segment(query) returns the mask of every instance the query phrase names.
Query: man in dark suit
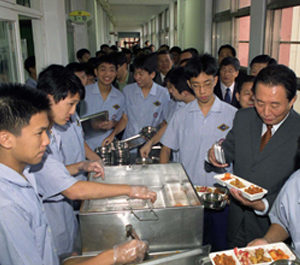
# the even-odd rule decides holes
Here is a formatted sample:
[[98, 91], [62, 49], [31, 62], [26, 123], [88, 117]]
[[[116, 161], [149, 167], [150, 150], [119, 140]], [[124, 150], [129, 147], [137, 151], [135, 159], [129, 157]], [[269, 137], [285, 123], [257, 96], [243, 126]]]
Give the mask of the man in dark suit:
[[167, 74], [172, 68], [174, 63], [172, 55], [169, 51], [161, 50], [163, 51], [158, 52], [157, 56], [158, 70], [154, 79], [152, 80], [156, 83], [162, 86], [166, 87], [166, 82], [164, 82], [164, 79]]
[[[218, 61], [219, 65], [220, 65], [223, 59], [227, 57], [232, 57], [236, 58], [236, 51], [234, 47], [229, 44], [221, 45], [218, 51]], [[237, 76], [235, 81], [239, 84], [243, 83], [245, 78], [246, 78], [247, 74], [246, 72], [240, 71], [239, 72], [238, 76]], [[219, 73], [218, 71], [218, 75], [219, 77]]]
[[[229, 247], [240, 247], [244, 246], [253, 239], [263, 237], [268, 230], [270, 223], [267, 214], [281, 188], [290, 175], [297, 169], [299, 164], [298, 149], [298, 140], [300, 133], [300, 115], [291, 108], [297, 98], [296, 94], [297, 80], [294, 72], [285, 66], [281, 65], [267, 66], [258, 74], [253, 87], [255, 101], [255, 108], [247, 108], [239, 110], [236, 115], [233, 127], [222, 144], [227, 163], [233, 162], [234, 167], [233, 171], [235, 175], [247, 180], [268, 190], [266, 196], [262, 199], [251, 202], [243, 197], [240, 191], [234, 189], [230, 189], [232, 197], [230, 204], [229, 211], [228, 229], [227, 234]], [[213, 166], [224, 167], [228, 164], [221, 164], [216, 160], [213, 148], [210, 148], [208, 155], [208, 159]], [[262, 140], [268, 135], [269, 141]]]
[[234, 57], [225, 57], [222, 61], [220, 65], [220, 74], [219, 72], [220, 77], [214, 89], [215, 96], [216, 95], [222, 100], [236, 107], [236, 108], [240, 108], [240, 106], [239, 102], [236, 98], [236, 93], [238, 90], [238, 85], [239, 85], [235, 80], [236, 78], [239, 74], [240, 64], [238, 59]]

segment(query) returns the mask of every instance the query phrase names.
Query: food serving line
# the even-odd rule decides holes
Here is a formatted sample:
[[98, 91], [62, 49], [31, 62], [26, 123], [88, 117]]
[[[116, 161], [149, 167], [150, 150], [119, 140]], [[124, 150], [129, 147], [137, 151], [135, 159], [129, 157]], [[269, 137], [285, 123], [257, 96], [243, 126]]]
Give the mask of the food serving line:
[[[219, 210], [227, 206], [227, 188], [203, 187], [193, 186], [181, 164], [177, 163], [159, 164], [151, 164], [154, 159], [130, 158], [130, 147], [137, 147], [140, 143], [130, 142], [144, 136], [150, 139], [155, 131], [152, 127], [146, 127], [141, 130], [140, 134], [128, 140], [114, 141], [109, 147], [100, 147], [95, 150], [103, 159], [106, 165], [105, 172], [105, 180], [95, 179], [90, 175], [88, 181], [113, 184], [144, 185], [157, 193], [157, 200], [152, 204], [150, 200], [130, 199], [123, 196], [103, 199], [87, 200], [82, 203], [79, 214], [81, 238], [82, 256], [67, 258], [62, 265], [71, 265], [88, 259], [107, 249], [109, 249], [118, 244], [128, 241], [128, 237], [137, 238], [147, 242], [149, 247], [149, 253], [144, 261], [138, 264], [192, 265], [196, 264], [205, 265], [247, 265], [260, 263], [266, 265], [276, 261], [276, 254], [280, 255], [280, 250], [288, 260], [296, 260], [295, 256], [284, 243], [268, 245], [261, 247], [255, 247], [210, 253], [210, 246], [202, 246], [203, 232], [204, 208]], [[268, 191], [231, 174], [226, 173], [215, 176], [216, 182], [223, 186], [239, 188], [250, 200], [262, 198]], [[136, 164], [130, 165], [134, 160]]]
[[[104, 250], [109, 249], [118, 244], [128, 241], [132, 235], [147, 242], [149, 246], [149, 253], [146, 260], [138, 264], [164, 264], [181, 265], [185, 264], [218, 265], [243, 265], [256, 264], [250, 257], [255, 255], [255, 251], [261, 247], [253, 247], [241, 250], [239, 258], [237, 250], [232, 250], [215, 253], [210, 253], [210, 246], [202, 246], [204, 206], [210, 208], [224, 207], [225, 194], [223, 188], [209, 188], [205, 191], [202, 187], [194, 187], [187, 176], [181, 164], [177, 163], [154, 164], [111, 166], [105, 168], [106, 176], [105, 180], [89, 177], [89, 181], [104, 183], [138, 185], [145, 185], [157, 193], [157, 200], [154, 202], [137, 199], [129, 199], [123, 196], [119, 197], [84, 201], [81, 207], [79, 215], [82, 241], [82, 256], [67, 258], [62, 265], [70, 265], [90, 258]], [[275, 261], [269, 250], [282, 250], [290, 260], [296, 260], [295, 256], [284, 243], [263, 246], [263, 256], [266, 260], [260, 263], [269, 264]], [[225, 184], [235, 180], [235, 176], [223, 174], [216, 176], [218, 182]], [[245, 257], [249, 257], [250, 261], [245, 262]], [[251, 186], [251, 183], [246, 184]]]

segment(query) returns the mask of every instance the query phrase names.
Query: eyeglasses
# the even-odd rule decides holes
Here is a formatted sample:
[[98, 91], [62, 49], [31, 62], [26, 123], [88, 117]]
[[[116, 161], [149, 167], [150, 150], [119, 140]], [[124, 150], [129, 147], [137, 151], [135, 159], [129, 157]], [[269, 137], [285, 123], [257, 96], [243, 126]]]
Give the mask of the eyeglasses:
[[210, 89], [213, 85], [214, 84], [213, 81], [210, 82], [203, 85], [199, 85], [198, 83], [192, 83], [191, 85], [192, 89], [199, 89], [203, 88], [206, 89]]
[[221, 68], [220, 71], [220, 72], [225, 73], [227, 73], [232, 74], [236, 72], [234, 69]]

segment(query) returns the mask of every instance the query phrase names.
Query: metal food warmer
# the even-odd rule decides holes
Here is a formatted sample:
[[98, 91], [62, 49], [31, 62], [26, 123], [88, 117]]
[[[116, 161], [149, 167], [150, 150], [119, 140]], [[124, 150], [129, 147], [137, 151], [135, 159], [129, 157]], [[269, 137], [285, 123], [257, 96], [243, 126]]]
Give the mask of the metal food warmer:
[[177, 163], [162, 164], [117, 166], [105, 167], [105, 181], [100, 178], [96, 179], [90, 176], [88, 180], [103, 183], [139, 185], [146, 185], [150, 189], [157, 193], [157, 198], [156, 202], [152, 204], [149, 200], [131, 199], [127, 197], [117, 197], [105, 199], [88, 200], [84, 201], [81, 207], [79, 215], [81, 231], [82, 245], [82, 251], [83, 255], [93, 255], [102, 251], [129, 240], [126, 236], [125, 227], [130, 223], [134, 228], [140, 239], [148, 243], [150, 253], [165, 252], [190, 251], [194, 249], [200, 249], [197, 254], [204, 252], [201, 250], [203, 235], [203, 220], [204, 210], [194, 189], [181, 164]]

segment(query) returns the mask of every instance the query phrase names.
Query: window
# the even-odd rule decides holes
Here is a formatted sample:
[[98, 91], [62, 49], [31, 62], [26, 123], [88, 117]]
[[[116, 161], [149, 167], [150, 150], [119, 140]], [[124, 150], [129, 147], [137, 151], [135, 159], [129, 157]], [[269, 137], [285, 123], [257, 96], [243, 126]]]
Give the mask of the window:
[[155, 44], [156, 42], [156, 20], [153, 18], [151, 21], [151, 43], [155, 45], [157, 44]]
[[18, 82], [16, 60], [17, 62], [16, 53], [16, 48], [15, 31], [15, 27], [13, 23], [4, 21], [0, 21], [0, 83], [3, 82]]
[[165, 16], [164, 31], [165, 32], [164, 37], [164, 43], [162, 44], [166, 44], [169, 45], [169, 37], [170, 21], [170, 14], [169, 9], [166, 9], [165, 12]]
[[16, 1], [18, 5], [26, 6], [27, 7], [31, 7], [31, 5], [30, 0], [18, 0]]
[[224, 11], [232, 9], [231, 8], [231, 0], [216, 0], [215, 3], [215, 9], [216, 13], [219, 13]]
[[174, 46], [178, 45], [177, 44], [177, 33], [178, 35], [177, 26], [177, 12], [178, 6], [177, 1], [174, 5]]
[[251, 0], [239, 0], [238, 7], [240, 9], [246, 7], [251, 6]]
[[269, 10], [267, 21], [270, 26], [266, 29], [266, 39], [269, 41], [265, 43], [270, 45], [265, 48], [267, 54], [269, 54], [279, 62], [277, 63], [283, 64], [291, 68], [295, 72], [297, 76], [300, 76], [300, 64], [299, 60], [300, 52], [300, 34], [299, 30], [300, 16], [300, 5], [296, 6], [292, 6], [286, 7], [289, 2], [285, 3], [285, 8], [279, 8], [281, 7], [277, 2], [272, 4], [272, 3], [268, 6]]
[[245, 17], [237, 18], [236, 21], [236, 34], [237, 42], [235, 46], [235, 47], [237, 51], [237, 57], [240, 61], [240, 65], [246, 67], [248, 66], [249, 49], [250, 31], [250, 16], [243, 16]]
[[251, 0], [214, 0], [214, 8], [215, 12], [213, 20], [214, 20], [213, 49], [213, 53], [217, 58], [217, 52], [220, 46], [226, 44], [231, 44], [236, 50], [237, 54], [237, 58], [240, 60], [241, 66], [248, 67], [249, 54], [250, 32], [250, 10]]

